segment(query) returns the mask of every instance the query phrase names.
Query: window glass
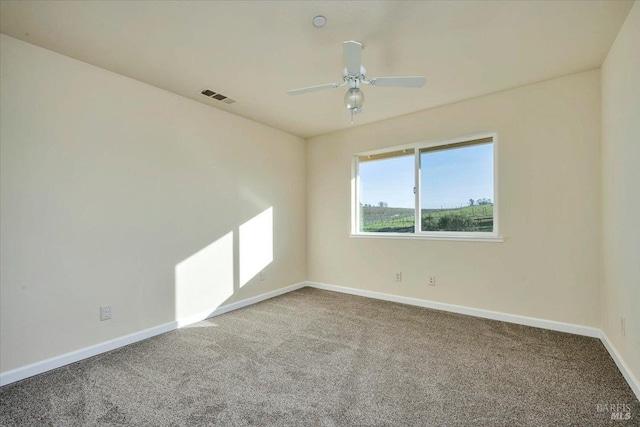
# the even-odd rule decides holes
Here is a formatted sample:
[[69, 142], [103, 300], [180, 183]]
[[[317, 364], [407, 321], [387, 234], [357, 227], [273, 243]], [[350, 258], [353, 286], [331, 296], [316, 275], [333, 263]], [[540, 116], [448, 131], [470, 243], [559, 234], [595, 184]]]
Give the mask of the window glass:
[[493, 143], [484, 143], [441, 149], [421, 149], [420, 156], [421, 178], [420, 182], [421, 198], [421, 231], [487, 232], [493, 232]]
[[415, 229], [415, 198], [413, 190], [415, 181], [414, 165], [415, 161], [414, 150], [409, 150], [375, 156], [363, 156], [359, 158], [359, 176], [360, 232], [374, 232], [413, 233]]

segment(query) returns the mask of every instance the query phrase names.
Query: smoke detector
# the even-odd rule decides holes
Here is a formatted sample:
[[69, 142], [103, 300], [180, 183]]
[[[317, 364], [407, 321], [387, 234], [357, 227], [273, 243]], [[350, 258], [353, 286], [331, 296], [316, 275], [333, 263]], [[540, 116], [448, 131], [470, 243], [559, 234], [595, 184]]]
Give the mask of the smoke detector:
[[313, 24], [314, 26], [319, 28], [325, 26], [327, 22], [327, 18], [321, 15], [318, 15], [313, 18]]

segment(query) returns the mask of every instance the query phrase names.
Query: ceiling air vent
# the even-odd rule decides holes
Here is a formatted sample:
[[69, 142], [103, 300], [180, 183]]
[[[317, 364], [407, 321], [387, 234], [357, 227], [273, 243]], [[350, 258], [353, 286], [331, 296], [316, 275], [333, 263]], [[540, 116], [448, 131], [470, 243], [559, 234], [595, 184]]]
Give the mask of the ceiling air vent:
[[201, 91], [201, 95], [202, 94], [215, 100], [226, 104], [232, 104], [236, 102], [237, 101], [233, 99], [219, 93], [217, 93], [209, 89], [205, 89]]

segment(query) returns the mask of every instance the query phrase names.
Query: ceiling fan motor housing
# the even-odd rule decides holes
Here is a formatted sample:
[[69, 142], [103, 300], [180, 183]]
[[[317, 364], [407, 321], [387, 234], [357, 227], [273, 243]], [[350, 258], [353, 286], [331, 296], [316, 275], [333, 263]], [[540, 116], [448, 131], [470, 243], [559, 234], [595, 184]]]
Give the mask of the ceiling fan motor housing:
[[360, 74], [356, 75], [348, 72], [347, 68], [344, 68], [343, 73], [343, 80], [348, 84], [350, 88], [359, 88], [361, 82], [365, 79], [366, 75], [366, 70], [364, 66], [360, 66]]

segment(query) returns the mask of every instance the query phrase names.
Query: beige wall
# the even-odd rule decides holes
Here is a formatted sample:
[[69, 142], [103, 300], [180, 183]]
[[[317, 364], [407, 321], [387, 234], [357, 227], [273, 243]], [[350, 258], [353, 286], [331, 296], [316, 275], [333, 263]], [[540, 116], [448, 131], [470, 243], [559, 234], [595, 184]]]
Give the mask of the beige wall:
[[[640, 47], [640, 4], [636, 3], [633, 7], [618, 35], [602, 67], [602, 137], [603, 249], [602, 328], [624, 359], [636, 378], [640, 380]], [[626, 318], [626, 335], [622, 337], [620, 317]]]
[[[308, 279], [313, 281], [588, 326], [599, 326], [600, 226], [600, 72], [594, 70], [376, 123], [309, 139], [307, 151], [307, 205]], [[352, 155], [359, 152], [421, 141], [432, 141], [491, 131], [498, 133], [498, 169], [500, 233], [506, 240], [501, 243], [350, 238], [350, 179]], [[425, 278], [435, 274], [437, 287], [427, 287]], [[394, 272], [403, 272], [403, 283], [395, 283]]]
[[[148, 328], [304, 280], [306, 275], [305, 208], [305, 145], [302, 139], [2, 35], [1, 41], [1, 218], [0, 371], [5, 371]], [[265, 281], [254, 278], [245, 284], [239, 280], [241, 270], [245, 276], [269, 261], [269, 238], [273, 239], [273, 259], [265, 268]], [[100, 305], [112, 305], [113, 320], [99, 322]], [[251, 233], [255, 226], [273, 225], [273, 232]], [[257, 216], [271, 208], [271, 215]]]

